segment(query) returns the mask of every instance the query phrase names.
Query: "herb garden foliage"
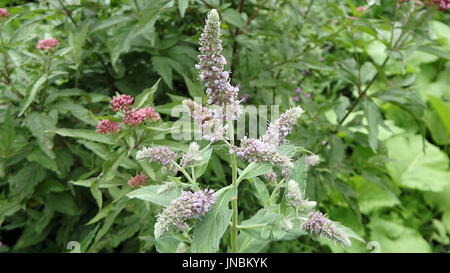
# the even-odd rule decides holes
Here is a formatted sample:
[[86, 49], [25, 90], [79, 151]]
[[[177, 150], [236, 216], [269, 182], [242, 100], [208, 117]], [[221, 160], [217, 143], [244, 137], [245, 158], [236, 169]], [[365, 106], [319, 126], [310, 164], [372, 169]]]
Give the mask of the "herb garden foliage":
[[[347, 0], [257, 1], [182, 0], [82, 1], [82, 5], [72, 5], [67, 1], [0, 1], [0, 252], [68, 252], [67, 246], [72, 240], [79, 243], [82, 252], [448, 252], [450, 229], [450, 81], [450, 17], [448, 1], [379, 1], [380, 5], [367, 6], [366, 1]], [[256, 138], [235, 139], [233, 124], [246, 105], [281, 105], [281, 116], [268, 122], [267, 131]], [[172, 132], [177, 128], [178, 118], [170, 115], [174, 106], [188, 112], [205, 139], [193, 141], [173, 139]], [[202, 96], [204, 101], [190, 100]]]

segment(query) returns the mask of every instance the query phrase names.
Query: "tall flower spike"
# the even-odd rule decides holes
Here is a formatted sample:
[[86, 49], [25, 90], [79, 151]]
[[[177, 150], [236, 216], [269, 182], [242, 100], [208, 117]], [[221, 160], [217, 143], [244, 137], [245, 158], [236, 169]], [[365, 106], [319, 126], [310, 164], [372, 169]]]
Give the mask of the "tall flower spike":
[[154, 234], [156, 239], [169, 230], [171, 226], [175, 226], [179, 230], [184, 230], [187, 226], [186, 221], [191, 218], [199, 218], [207, 213], [215, 202], [216, 198], [214, 191], [205, 189], [195, 192], [184, 191], [180, 197], [172, 201], [166, 209], [162, 213], [157, 216], [157, 221], [154, 228]]
[[320, 212], [314, 211], [309, 214], [306, 222], [301, 226], [304, 230], [314, 236], [323, 236], [332, 240], [339, 243], [344, 246], [351, 246], [351, 242], [348, 236], [341, 230], [337, 227], [336, 223], [327, 218]]
[[182, 102], [185, 108], [193, 118], [195, 124], [199, 130], [202, 135], [203, 139], [207, 140], [211, 142], [215, 142], [221, 140], [226, 131], [228, 126], [223, 124], [223, 119], [221, 109], [212, 110], [201, 105], [189, 99]]
[[189, 147], [189, 151], [183, 155], [182, 159], [181, 157], [180, 165], [183, 167], [187, 167], [192, 166], [195, 162], [195, 161], [200, 159], [201, 158], [200, 153], [199, 146], [196, 142], [192, 142]]
[[154, 146], [156, 147], [144, 148], [136, 153], [136, 159], [139, 160], [147, 160], [150, 162], [157, 162], [161, 164], [169, 170], [171, 171], [175, 171], [177, 167], [173, 164], [173, 160], [175, 159], [177, 154], [171, 150], [167, 147], [163, 146]]
[[287, 188], [286, 199], [289, 205], [294, 206], [292, 207], [297, 207], [301, 205], [303, 201], [302, 194], [301, 194], [299, 186], [296, 181], [292, 180], [289, 180], [287, 184]]
[[270, 143], [264, 142], [258, 139], [248, 138], [245, 137], [241, 140], [239, 148], [235, 146], [230, 149], [230, 153], [235, 154], [240, 158], [248, 161], [257, 163], [264, 162], [270, 163], [279, 167], [285, 167], [292, 168], [293, 164], [289, 157], [286, 156], [276, 150], [276, 146]]
[[286, 141], [286, 136], [289, 134], [298, 118], [300, 117], [304, 110], [300, 107], [295, 107], [288, 110], [284, 113], [277, 119], [269, 125], [266, 133], [261, 137], [264, 142], [275, 144], [274, 145], [284, 144]]
[[199, 40], [200, 46], [199, 50], [201, 54], [198, 56], [199, 60], [199, 64], [195, 66], [199, 71], [200, 78], [204, 83], [206, 88], [206, 92], [209, 98], [207, 103], [219, 105], [236, 104], [238, 96], [239, 87], [235, 87], [230, 84], [228, 71], [224, 71], [224, 67], [226, 63], [225, 57], [221, 55], [222, 49], [222, 42], [220, 38], [221, 34], [220, 25], [220, 20], [219, 15], [215, 9], [213, 9], [208, 14], [203, 32], [201, 35]]

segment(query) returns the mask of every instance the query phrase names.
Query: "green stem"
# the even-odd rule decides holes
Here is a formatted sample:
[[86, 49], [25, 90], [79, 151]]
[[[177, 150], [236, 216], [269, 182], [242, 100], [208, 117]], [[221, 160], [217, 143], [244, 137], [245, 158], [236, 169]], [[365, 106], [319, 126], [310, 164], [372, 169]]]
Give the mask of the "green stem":
[[251, 225], [237, 225], [237, 228], [240, 229], [251, 229], [258, 228], [266, 226], [266, 224], [255, 224]]
[[[232, 175], [232, 185], [235, 191], [236, 195], [232, 197], [232, 209], [233, 213], [232, 215], [231, 236], [231, 251], [234, 253], [238, 253], [238, 202], [237, 204], [238, 196], [238, 189], [237, 170], [237, 166], [236, 157], [233, 153], [230, 156]], [[233, 123], [231, 123], [230, 130], [230, 144], [234, 146], [234, 130]]]
[[171, 162], [179, 169], [177, 170], [180, 170], [186, 178], [192, 185], [197, 186], [196, 182], [192, 179], [192, 178], [186, 171], [186, 170], [177, 163], [174, 161]]

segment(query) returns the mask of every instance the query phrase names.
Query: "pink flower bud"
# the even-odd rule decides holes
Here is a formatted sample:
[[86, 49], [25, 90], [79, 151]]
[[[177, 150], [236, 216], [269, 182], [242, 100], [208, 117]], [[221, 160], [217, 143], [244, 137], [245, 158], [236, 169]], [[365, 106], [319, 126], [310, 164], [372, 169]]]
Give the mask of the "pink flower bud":
[[38, 43], [36, 47], [39, 50], [49, 51], [54, 49], [60, 42], [55, 38], [46, 38], [48, 39], [40, 40]]

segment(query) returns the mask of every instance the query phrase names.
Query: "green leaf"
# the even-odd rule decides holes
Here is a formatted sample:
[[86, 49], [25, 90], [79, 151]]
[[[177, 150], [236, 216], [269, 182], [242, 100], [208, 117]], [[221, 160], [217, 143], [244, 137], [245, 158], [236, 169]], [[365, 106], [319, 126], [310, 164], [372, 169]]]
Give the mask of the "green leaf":
[[378, 127], [379, 123], [382, 119], [377, 106], [372, 102], [369, 100], [365, 100], [363, 105], [365, 117], [366, 117], [368, 124], [369, 140], [369, 144], [373, 151], [376, 152], [378, 147]]
[[157, 205], [165, 207], [169, 205], [171, 201], [181, 196], [181, 189], [174, 189], [162, 192], [160, 192], [161, 185], [154, 185], [150, 186], [146, 186], [128, 193], [127, 196], [129, 199], [135, 198], [143, 200], [148, 201]]
[[223, 11], [221, 14], [224, 20], [225, 21], [239, 28], [243, 28], [245, 26], [245, 22], [241, 15], [237, 10], [233, 9], [230, 8]]
[[201, 159], [195, 162], [195, 164], [193, 165], [195, 169], [194, 171], [197, 178], [201, 177], [207, 168], [208, 165], [212, 154], [212, 149], [210, 148], [208, 148], [201, 153]]
[[45, 113], [33, 112], [26, 117], [25, 122], [26, 125], [30, 130], [33, 136], [37, 138], [40, 148], [48, 155], [52, 158], [56, 158], [53, 151], [53, 145], [54, 147], [53, 140], [54, 134], [52, 131], [55, 127], [57, 121], [53, 118]]
[[135, 108], [140, 108], [149, 106], [153, 104], [154, 95], [156, 92], [158, 88], [161, 79], [159, 78], [155, 84], [152, 87], [144, 89], [138, 96], [136, 96], [133, 106]]
[[102, 204], [103, 200], [102, 198], [102, 194], [99, 188], [99, 179], [94, 179], [90, 187], [90, 191], [94, 198], [100, 210], [102, 209]]
[[109, 144], [116, 144], [116, 140], [114, 136], [110, 135], [102, 134], [98, 133], [93, 130], [83, 129], [72, 129], [64, 128], [62, 129], [58, 129], [54, 130], [55, 133], [62, 136], [72, 137], [76, 138], [80, 138], [102, 143]]
[[41, 87], [45, 82], [47, 80], [47, 76], [49, 76], [45, 74], [39, 78], [34, 84], [31, 89], [30, 92], [28, 92], [24, 103], [18, 116], [22, 116], [23, 114], [27, 109], [30, 105], [32, 103]]
[[219, 249], [219, 243], [229, 224], [232, 216], [232, 211], [229, 207], [229, 203], [231, 199], [236, 193], [234, 188], [230, 188], [220, 194], [217, 198], [216, 202], [210, 211], [202, 219], [197, 221], [194, 227], [191, 249], [193, 253], [216, 253]]
[[178, 7], [181, 17], [184, 17], [186, 9], [188, 8], [189, 4], [189, 0], [178, 0]]
[[75, 201], [72, 196], [69, 192], [59, 192], [57, 193], [50, 193], [48, 196], [46, 204], [53, 209], [58, 212], [72, 216], [78, 215], [79, 212], [76, 204]]
[[257, 198], [259, 203], [264, 207], [268, 206], [270, 204], [269, 199], [270, 199], [270, 195], [268, 190], [266, 186], [259, 178], [255, 177], [251, 179], [251, 184], [254, 189], [253, 195]]
[[428, 96], [428, 99], [431, 105], [438, 114], [440, 117], [442, 122], [445, 126], [447, 132], [450, 136], [450, 103], [444, 101], [440, 99], [433, 96]]
[[450, 183], [450, 172], [448, 167], [449, 161], [448, 156], [436, 147], [425, 140], [425, 144], [419, 135], [398, 135], [387, 140], [386, 143], [390, 160], [386, 165], [389, 172], [394, 181], [404, 187], [427, 191], [443, 191]]
[[246, 179], [248, 179], [259, 176], [271, 171], [272, 170], [272, 166], [270, 164], [266, 163], [257, 163], [251, 162], [241, 173], [240, 171], [240, 176], [238, 177], [238, 181], [242, 181]]
[[297, 182], [304, 197], [307, 185], [307, 173], [306, 162], [305, 164], [306, 157], [302, 156], [300, 159], [294, 162], [294, 167], [292, 171], [292, 173], [289, 179], [291, 179]]
[[172, 68], [170, 64], [171, 60], [170, 58], [161, 56], [154, 56], [152, 59], [152, 64], [154, 68], [154, 69], [163, 79], [166, 84], [171, 88], [172, 88], [172, 79], [173, 77]]
[[0, 153], [6, 157], [7, 153], [8, 154], [12, 147], [16, 135], [15, 126], [9, 108], [5, 116], [0, 132]]

